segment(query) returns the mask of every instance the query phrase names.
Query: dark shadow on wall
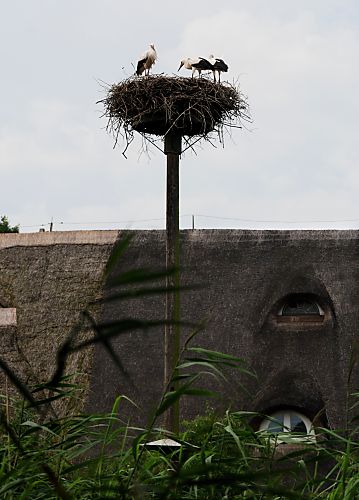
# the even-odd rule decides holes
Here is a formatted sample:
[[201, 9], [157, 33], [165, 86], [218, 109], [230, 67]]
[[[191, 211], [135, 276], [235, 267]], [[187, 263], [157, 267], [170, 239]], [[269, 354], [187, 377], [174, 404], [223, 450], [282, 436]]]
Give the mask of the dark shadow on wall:
[[307, 416], [316, 426], [323, 426], [328, 427], [328, 421], [326, 411], [326, 406], [319, 385], [313, 377], [302, 371], [298, 370], [285, 369], [276, 374], [269, 374], [267, 382], [263, 386], [256, 395], [253, 401], [253, 410], [263, 414], [270, 414], [282, 408], [292, 408]]

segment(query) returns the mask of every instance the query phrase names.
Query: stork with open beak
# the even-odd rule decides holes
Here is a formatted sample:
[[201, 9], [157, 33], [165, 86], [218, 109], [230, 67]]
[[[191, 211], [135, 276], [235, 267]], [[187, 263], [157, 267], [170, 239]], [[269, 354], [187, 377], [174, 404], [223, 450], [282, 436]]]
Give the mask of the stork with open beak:
[[212, 70], [212, 66], [210, 62], [206, 59], [201, 57], [199, 57], [195, 59], [188, 58], [184, 59], [181, 60], [180, 65], [178, 71], [184, 66], [187, 70], [192, 70], [192, 78], [193, 78], [196, 71], [198, 72], [198, 76], [200, 77], [201, 76], [201, 72], [205, 70]]
[[145, 76], [148, 76], [151, 68], [155, 63], [157, 59], [157, 53], [154, 44], [150, 44], [149, 48], [139, 59], [137, 64], [136, 75], [140, 76], [144, 71]]

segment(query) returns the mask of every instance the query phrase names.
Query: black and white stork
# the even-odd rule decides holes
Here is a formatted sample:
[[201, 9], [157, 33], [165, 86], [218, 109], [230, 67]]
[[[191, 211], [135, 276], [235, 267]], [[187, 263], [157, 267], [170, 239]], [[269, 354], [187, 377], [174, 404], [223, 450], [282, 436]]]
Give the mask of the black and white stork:
[[223, 61], [224, 60], [219, 58], [215, 58], [212, 54], [209, 58], [209, 60], [212, 65], [212, 69], [214, 77], [214, 81], [216, 82], [216, 71], [218, 74], [218, 80], [219, 84], [221, 80], [221, 73], [223, 72], [227, 72], [228, 70], [228, 65]]
[[199, 77], [201, 76], [201, 72], [207, 70], [213, 70], [212, 65], [207, 59], [200, 57], [194, 59], [190, 58], [182, 59], [180, 63], [180, 65], [178, 71], [184, 66], [187, 70], [192, 70], [192, 78], [197, 70]]
[[149, 48], [139, 59], [137, 65], [136, 74], [139, 76], [144, 72], [147, 77], [149, 74], [150, 69], [157, 59], [157, 53], [154, 44], [150, 44]]

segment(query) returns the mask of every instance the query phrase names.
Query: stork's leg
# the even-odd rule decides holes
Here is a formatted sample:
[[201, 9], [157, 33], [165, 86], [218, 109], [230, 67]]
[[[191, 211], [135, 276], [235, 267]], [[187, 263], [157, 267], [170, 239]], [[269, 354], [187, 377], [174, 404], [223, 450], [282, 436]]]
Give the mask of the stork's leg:
[[221, 81], [220, 76], [221, 78], [221, 73], [222, 72], [218, 71], [218, 80], [219, 84]]
[[214, 69], [213, 72], [214, 82], [216, 82], [216, 74]]

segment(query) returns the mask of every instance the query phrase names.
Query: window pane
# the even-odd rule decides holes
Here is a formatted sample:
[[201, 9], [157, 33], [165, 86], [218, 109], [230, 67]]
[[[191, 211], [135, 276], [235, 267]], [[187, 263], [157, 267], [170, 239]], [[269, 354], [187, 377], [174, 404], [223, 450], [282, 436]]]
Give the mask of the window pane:
[[282, 316], [305, 315], [320, 315], [320, 311], [318, 305], [314, 302], [306, 300], [300, 299], [292, 299], [287, 302], [284, 306], [282, 310]]
[[284, 415], [282, 414], [278, 414], [274, 416], [273, 415], [273, 420], [270, 420], [267, 428], [268, 432], [275, 434], [277, 433], [281, 433], [283, 432], [284, 424]]
[[302, 433], [307, 434], [307, 429], [305, 424], [301, 418], [297, 415], [295, 414], [291, 414], [291, 431], [295, 433]]

